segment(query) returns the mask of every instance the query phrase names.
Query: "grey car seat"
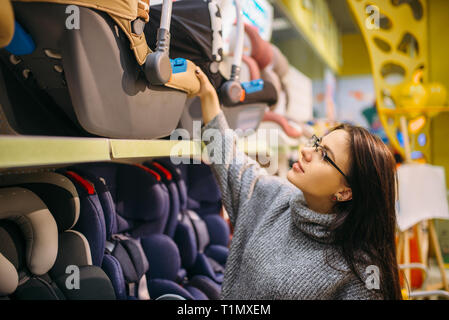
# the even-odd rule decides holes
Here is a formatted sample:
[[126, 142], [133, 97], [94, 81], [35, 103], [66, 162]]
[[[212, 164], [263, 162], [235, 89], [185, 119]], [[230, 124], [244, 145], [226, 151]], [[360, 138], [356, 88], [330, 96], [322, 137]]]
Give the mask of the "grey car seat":
[[[16, 26], [12, 44], [0, 50], [1, 70], [4, 89], [0, 102], [0, 117], [8, 122], [13, 131], [19, 134], [40, 134], [50, 131], [50, 134], [69, 135], [95, 135], [113, 138], [156, 138], [169, 135], [179, 121], [187, 96], [199, 88], [199, 82], [193, 74], [194, 64], [184, 59], [179, 67], [180, 61], [168, 61], [168, 73], [172, 75], [168, 82], [161, 85], [149, 81], [148, 70], [145, 57], [151, 57], [151, 50], [146, 43], [143, 31], [144, 20], [138, 16], [124, 18], [126, 11], [120, 17], [114, 10], [114, 6], [130, 7], [131, 13], [137, 10], [137, 1], [126, 0], [118, 1], [83, 0], [77, 1], [14, 1], [13, 6]], [[34, 110], [28, 106], [30, 102], [44, 113], [50, 114], [48, 119], [41, 117], [42, 121], [27, 121], [23, 115]], [[69, 23], [73, 17], [67, 9], [72, 2], [78, 4], [79, 28], [71, 27]], [[58, 122], [62, 123], [74, 130], [66, 130]], [[29, 101], [23, 102], [26, 95]], [[9, 84], [13, 78], [14, 86]]]

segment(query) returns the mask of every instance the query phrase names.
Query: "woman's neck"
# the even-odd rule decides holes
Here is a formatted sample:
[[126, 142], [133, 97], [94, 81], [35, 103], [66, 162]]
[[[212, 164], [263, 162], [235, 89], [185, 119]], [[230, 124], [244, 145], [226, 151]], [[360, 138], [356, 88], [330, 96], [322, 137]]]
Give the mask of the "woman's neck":
[[334, 203], [326, 197], [316, 197], [312, 195], [304, 193], [304, 197], [309, 208], [310, 209], [316, 212], [324, 214], [328, 214], [332, 213], [332, 209], [334, 205]]

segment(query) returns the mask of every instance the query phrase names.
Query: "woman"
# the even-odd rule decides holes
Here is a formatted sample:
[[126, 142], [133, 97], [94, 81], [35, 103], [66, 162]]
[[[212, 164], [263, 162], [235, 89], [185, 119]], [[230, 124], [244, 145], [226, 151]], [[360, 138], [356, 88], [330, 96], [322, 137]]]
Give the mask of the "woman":
[[[211, 167], [219, 184], [224, 205], [234, 228], [234, 232], [226, 267], [222, 291], [222, 299], [401, 299], [395, 243], [395, 164], [393, 156], [382, 141], [362, 128], [346, 125], [339, 125], [321, 139], [314, 137], [309, 146], [301, 150], [300, 159], [288, 173], [287, 180], [271, 176], [253, 160], [236, 151], [236, 134], [228, 126], [220, 107], [216, 92], [202, 71], [198, 68], [196, 72], [201, 84], [200, 95], [204, 125], [202, 129], [205, 138], [209, 129], [219, 130], [222, 137], [214, 142], [204, 139], [209, 153], [217, 153], [217, 143], [226, 159], [224, 163], [212, 163]], [[237, 158], [245, 160], [238, 163]]]

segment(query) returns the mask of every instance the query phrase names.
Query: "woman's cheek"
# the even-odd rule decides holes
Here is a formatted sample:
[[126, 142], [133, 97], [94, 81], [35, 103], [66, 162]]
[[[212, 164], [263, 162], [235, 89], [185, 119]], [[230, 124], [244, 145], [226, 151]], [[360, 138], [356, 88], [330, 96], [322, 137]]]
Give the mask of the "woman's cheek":
[[315, 193], [319, 185], [315, 179], [314, 180], [314, 175], [308, 173], [306, 174], [298, 172], [292, 169], [287, 173], [287, 178], [289, 181], [303, 192], [306, 193]]
[[326, 169], [328, 168], [324, 168], [320, 170], [309, 170], [304, 176], [304, 180], [305, 187], [309, 193], [318, 196], [327, 196], [332, 193], [337, 189], [338, 184], [336, 178], [335, 180], [335, 175], [329, 173]]

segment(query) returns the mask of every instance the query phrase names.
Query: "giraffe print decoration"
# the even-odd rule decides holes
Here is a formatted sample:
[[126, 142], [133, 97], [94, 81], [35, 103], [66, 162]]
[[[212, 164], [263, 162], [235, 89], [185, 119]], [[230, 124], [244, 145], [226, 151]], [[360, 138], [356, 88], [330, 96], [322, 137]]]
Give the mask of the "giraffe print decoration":
[[[398, 115], [405, 115], [409, 122], [409, 142], [412, 153], [412, 159], [430, 163], [431, 150], [429, 140], [430, 127], [429, 114], [416, 114], [416, 112], [404, 112], [408, 106], [401, 106], [396, 94], [399, 88], [417, 81], [417, 74], [423, 83], [428, 82], [427, 10], [427, 0], [346, 0], [355, 18], [363, 36], [370, 56], [373, 78], [375, 86], [378, 114], [391, 144], [405, 159], [404, 140], [400, 130], [400, 120]], [[418, 83], [416, 89], [422, 88]]]

